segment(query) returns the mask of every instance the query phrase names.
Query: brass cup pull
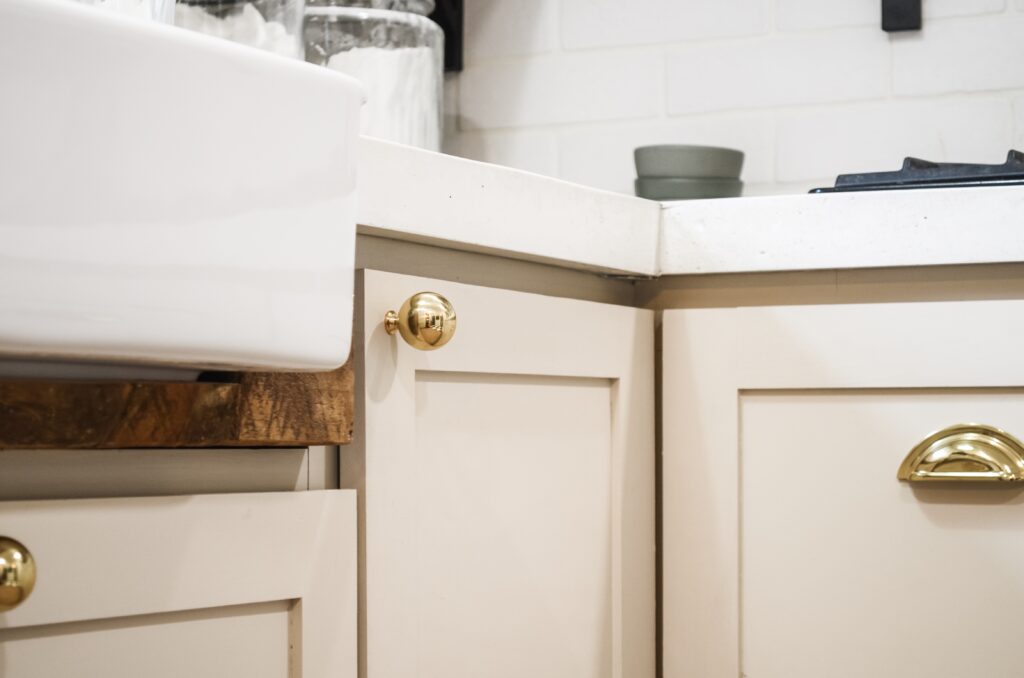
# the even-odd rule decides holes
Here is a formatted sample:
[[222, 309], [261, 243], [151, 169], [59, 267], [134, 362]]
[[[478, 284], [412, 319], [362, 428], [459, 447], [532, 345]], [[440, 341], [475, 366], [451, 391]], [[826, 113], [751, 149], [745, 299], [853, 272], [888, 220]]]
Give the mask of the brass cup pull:
[[900, 481], [1017, 482], [1024, 481], [1024, 445], [1011, 435], [995, 427], [979, 424], [960, 424], [945, 428], [930, 435], [913, 448], [901, 464], [897, 476]]
[[0, 536], [0, 613], [10, 611], [22, 603], [31, 593], [34, 587], [36, 579], [36, 568], [34, 559], [26, 547], [14, 539]]
[[451, 303], [442, 295], [432, 292], [420, 292], [407, 299], [402, 305], [398, 312], [388, 311], [385, 316], [384, 327], [387, 334], [393, 334], [397, 331], [410, 346], [419, 350], [429, 351], [439, 348], [449, 342], [455, 333], [457, 321], [455, 310]]

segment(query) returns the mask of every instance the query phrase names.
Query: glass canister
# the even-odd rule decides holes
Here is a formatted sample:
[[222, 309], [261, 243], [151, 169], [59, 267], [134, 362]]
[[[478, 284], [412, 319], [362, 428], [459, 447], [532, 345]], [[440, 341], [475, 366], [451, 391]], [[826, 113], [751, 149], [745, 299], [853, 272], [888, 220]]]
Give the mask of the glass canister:
[[308, 0], [304, 30], [305, 60], [351, 75], [362, 82], [366, 91], [367, 101], [361, 115], [361, 132], [365, 135], [437, 151], [441, 146], [444, 37], [442, 29], [427, 17], [434, 7], [434, 0]]
[[302, 58], [302, 25], [305, 0], [178, 0], [174, 12], [174, 22], [177, 26], [240, 43], [292, 58]]

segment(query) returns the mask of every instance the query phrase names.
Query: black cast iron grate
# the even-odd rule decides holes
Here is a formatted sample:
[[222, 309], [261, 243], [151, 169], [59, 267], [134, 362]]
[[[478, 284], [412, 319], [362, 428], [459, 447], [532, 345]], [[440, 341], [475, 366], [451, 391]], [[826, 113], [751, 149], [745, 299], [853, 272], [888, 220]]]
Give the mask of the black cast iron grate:
[[1024, 185], [1024, 153], [1016, 150], [1009, 150], [1005, 163], [996, 165], [958, 163], [938, 163], [911, 157], [906, 157], [899, 171], [839, 175], [833, 187], [811, 189], [811, 193], [931, 188], [970, 187], [1000, 185]]

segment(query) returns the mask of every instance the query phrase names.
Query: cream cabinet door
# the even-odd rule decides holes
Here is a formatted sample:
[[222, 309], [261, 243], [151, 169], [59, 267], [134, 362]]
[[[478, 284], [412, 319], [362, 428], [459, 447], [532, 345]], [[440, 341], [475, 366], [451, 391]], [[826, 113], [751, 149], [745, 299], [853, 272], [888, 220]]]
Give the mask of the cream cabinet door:
[[1024, 367], [1019, 340], [1024, 332], [1024, 302], [1003, 301], [684, 310], [664, 314], [664, 662], [666, 678], [852, 678], [856, 677], [1007, 678], [1024, 675], [1017, 649], [1024, 598], [1024, 490], [965, 484], [899, 483], [896, 472], [907, 453], [931, 432], [959, 423], [981, 422], [1024, 436]]
[[15, 609], [0, 614], [0, 674], [6, 678], [181, 678], [241, 676], [248, 678], [347, 678], [356, 674], [356, 509], [353, 491], [327, 491], [0, 503], [0, 534], [19, 541], [31, 552], [37, 564], [37, 583], [31, 595]]
[[[543, 678], [641, 678], [654, 676], [654, 517], [653, 314], [647, 311], [370, 271], [362, 275], [363, 308], [356, 325], [363, 346], [357, 388], [363, 395], [356, 448], [342, 453], [342, 484], [359, 488], [365, 501], [364, 674], [374, 678]], [[417, 351], [383, 330], [382, 318], [410, 295], [426, 290], [442, 293], [455, 305], [459, 329], [449, 344], [432, 352]]]

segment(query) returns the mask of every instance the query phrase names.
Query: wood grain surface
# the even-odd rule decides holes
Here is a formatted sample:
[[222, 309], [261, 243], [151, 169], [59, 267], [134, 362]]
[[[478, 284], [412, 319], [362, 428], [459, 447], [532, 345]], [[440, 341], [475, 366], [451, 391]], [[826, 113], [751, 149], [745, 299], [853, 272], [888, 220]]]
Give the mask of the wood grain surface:
[[350, 362], [337, 370], [323, 373], [246, 373], [227, 377], [228, 381], [170, 382], [136, 382], [0, 380], [0, 448], [95, 448], [296, 446], [300, 445], [345, 444], [351, 440], [354, 394], [354, 378]]

